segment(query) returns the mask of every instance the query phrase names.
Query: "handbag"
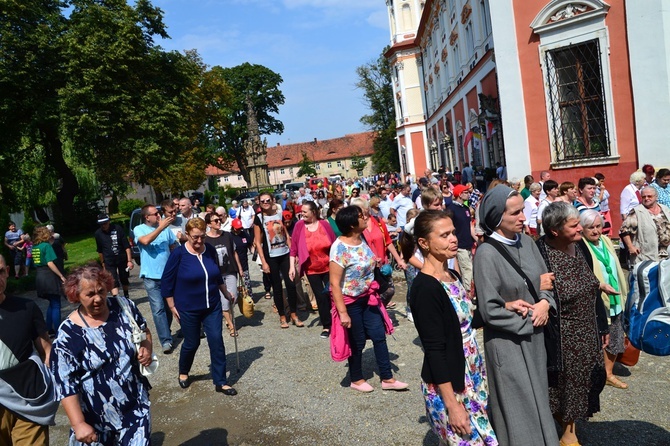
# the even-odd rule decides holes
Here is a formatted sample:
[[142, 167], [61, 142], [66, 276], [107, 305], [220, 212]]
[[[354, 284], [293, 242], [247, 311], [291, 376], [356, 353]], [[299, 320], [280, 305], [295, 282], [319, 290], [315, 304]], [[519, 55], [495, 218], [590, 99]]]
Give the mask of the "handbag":
[[[380, 296], [381, 295], [390, 289], [390, 276], [384, 275], [381, 269], [378, 265], [375, 265], [374, 272], [374, 281], [378, 282], [379, 288], [377, 292]], [[369, 246], [370, 250], [372, 250], [367, 242], [364, 235], [362, 233], [361, 235], [362, 240]]]
[[[118, 296], [117, 301], [130, 323], [132, 329], [131, 340], [135, 346], [136, 353], [138, 352], [142, 341], [146, 340], [146, 332], [140, 329], [130, 309], [125, 297]], [[152, 352], [152, 361], [150, 365], [146, 366], [139, 364], [140, 373], [144, 376], [150, 376], [157, 370], [159, 363], [158, 359], [155, 353]]]
[[[558, 298], [554, 297], [557, 307], [556, 313], [549, 312], [549, 319], [547, 323], [544, 327], [544, 342], [547, 355], [547, 370], [549, 372], [550, 386], [552, 388], [552, 378], [556, 378], [555, 373], [562, 371], [562, 359], [560, 341], [560, 324], [558, 315], [560, 311]], [[539, 297], [531, 281], [518, 264], [497, 240], [487, 237], [484, 243], [488, 243], [498, 251], [523, 279], [536, 304], [540, 301]]]
[[255, 309], [255, 305], [253, 300], [249, 294], [243, 278], [240, 275], [238, 282], [238, 301], [237, 301], [240, 312], [244, 317], [248, 318], [252, 318], [254, 314]]
[[627, 336], [624, 339], [624, 352], [617, 357], [617, 361], [624, 365], [631, 367], [636, 365], [639, 359], [640, 354], [640, 350], [633, 346]]

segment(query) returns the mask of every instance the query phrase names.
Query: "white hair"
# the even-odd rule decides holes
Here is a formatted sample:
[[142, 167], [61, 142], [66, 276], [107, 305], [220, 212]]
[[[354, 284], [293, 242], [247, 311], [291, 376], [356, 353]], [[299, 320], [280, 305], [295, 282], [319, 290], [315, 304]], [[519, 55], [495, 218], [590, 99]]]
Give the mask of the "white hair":
[[646, 179], [646, 176], [643, 172], [639, 171], [635, 171], [637, 172], [633, 172], [630, 177], [630, 183], [634, 183]]

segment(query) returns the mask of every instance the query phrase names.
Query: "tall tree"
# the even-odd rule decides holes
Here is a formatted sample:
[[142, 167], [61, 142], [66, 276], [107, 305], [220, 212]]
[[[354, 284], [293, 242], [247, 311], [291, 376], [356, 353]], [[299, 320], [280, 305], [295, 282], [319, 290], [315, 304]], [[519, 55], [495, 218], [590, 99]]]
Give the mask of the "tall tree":
[[[39, 205], [38, 197], [51, 188], [56, 192], [55, 185], [58, 181], [57, 200], [71, 212], [72, 197], [78, 192], [77, 180], [65, 161], [63, 145], [60, 139], [60, 116], [58, 91], [64, 84], [64, 63], [61, 50], [61, 39], [66, 31], [67, 22], [61, 13], [66, 3], [59, 0], [12, 0], [0, 2], [0, 161], [3, 167], [0, 171], [0, 183], [3, 205], [13, 209]], [[42, 172], [35, 177], [34, 167]], [[40, 188], [34, 189], [34, 182], [39, 183]]]
[[398, 171], [400, 167], [396, 135], [396, 125], [393, 94], [391, 72], [391, 68], [384, 54], [389, 48], [385, 47], [376, 62], [370, 62], [357, 68], [358, 81], [355, 86], [363, 90], [364, 102], [370, 110], [370, 114], [362, 116], [360, 121], [371, 130], [375, 132], [374, 149], [372, 160], [377, 171]]
[[250, 99], [256, 113], [261, 135], [274, 133], [279, 134], [283, 133], [284, 127], [283, 123], [272, 115], [279, 113], [279, 106], [284, 104], [285, 98], [279, 87], [283, 80], [281, 76], [268, 68], [257, 64], [244, 63], [235, 67], [227, 68], [216, 66], [211, 69], [212, 76], [218, 76], [228, 84], [232, 92], [232, 101], [220, 109], [225, 114], [227, 127], [223, 129], [212, 129], [220, 145], [220, 158], [219, 167], [229, 169], [234, 162], [248, 183], [250, 181], [244, 149], [244, 143], [248, 137], [247, 125], [246, 98]]
[[[204, 130], [208, 121], [219, 122], [218, 118], [210, 119], [210, 107], [205, 103], [204, 76], [206, 69], [196, 52], [166, 52], [153, 43], [154, 36], [167, 37], [161, 11], [146, 0], [137, 0], [133, 7], [124, 0], [95, 1], [91, 0], [9, 0], [0, 3], [0, 159], [4, 168], [0, 173], [3, 203], [13, 207], [24, 204], [27, 197], [16, 195], [29, 188], [34, 162], [41, 169], [39, 197], [48, 197], [48, 189], [54, 190], [62, 217], [76, 218], [73, 203], [80, 190], [81, 167], [94, 173], [96, 185], [108, 191], [124, 192], [130, 179], [150, 185], [181, 162], [191, 162], [190, 167], [204, 168], [211, 159], [215, 159], [215, 147], [210, 144]], [[229, 105], [223, 98], [229, 90], [218, 84], [219, 106]], [[180, 176], [186, 183], [193, 182], [189, 175]]]
[[309, 158], [307, 153], [303, 151], [302, 154], [302, 160], [298, 163], [299, 169], [297, 173], [298, 177], [304, 176], [308, 176], [312, 177], [318, 175], [314, 165], [314, 161]]

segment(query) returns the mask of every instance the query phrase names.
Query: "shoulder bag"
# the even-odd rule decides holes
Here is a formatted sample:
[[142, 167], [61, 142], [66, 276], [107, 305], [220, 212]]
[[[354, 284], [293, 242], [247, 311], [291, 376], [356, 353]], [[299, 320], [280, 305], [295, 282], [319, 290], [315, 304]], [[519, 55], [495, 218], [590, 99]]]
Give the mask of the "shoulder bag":
[[[136, 353], [138, 352], [142, 341], [146, 340], [146, 333], [140, 329], [129, 306], [124, 297], [118, 296], [117, 300], [123, 312], [127, 317], [130, 323], [132, 330], [131, 340], [135, 346]], [[159, 363], [157, 356], [152, 352], [152, 363], [148, 366], [146, 366], [139, 364], [140, 372], [143, 376], [150, 376], [157, 370]]]

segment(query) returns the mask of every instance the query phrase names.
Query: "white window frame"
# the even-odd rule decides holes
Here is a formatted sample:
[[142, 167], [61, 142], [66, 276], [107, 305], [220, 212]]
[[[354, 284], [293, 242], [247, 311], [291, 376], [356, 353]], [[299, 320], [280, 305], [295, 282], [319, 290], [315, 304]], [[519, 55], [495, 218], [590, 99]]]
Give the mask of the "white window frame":
[[340, 160], [338, 160], [337, 163], [336, 162], [338, 168], [342, 168], [342, 161]]
[[284, 168], [280, 168], [280, 174], [283, 175], [285, 174], [285, 170]]
[[[605, 19], [610, 6], [599, 0], [582, 0], [578, 3], [567, 0], [554, 0], [547, 4], [534, 19], [530, 26], [540, 37], [540, 43], [538, 49], [544, 84], [548, 131], [550, 143], [551, 168], [557, 169], [618, 163], [620, 157], [618, 153], [610, 63], [610, 53], [609, 34]], [[549, 87], [547, 81], [549, 68], [546, 62], [546, 53], [559, 49], [586, 42], [598, 39], [601, 55], [600, 62], [607, 128], [610, 145], [610, 155], [602, 157], [581, 159], [557, 160], [556, 139], [551, 123], [552, 118]], [[564, 13], [574, 6], [586, 6], [589, 10], [555, 21], [550, 20], [559, 13]]]
[[330, 169], [332, 168], [332, 162], [327, 162], [327, 168]]

